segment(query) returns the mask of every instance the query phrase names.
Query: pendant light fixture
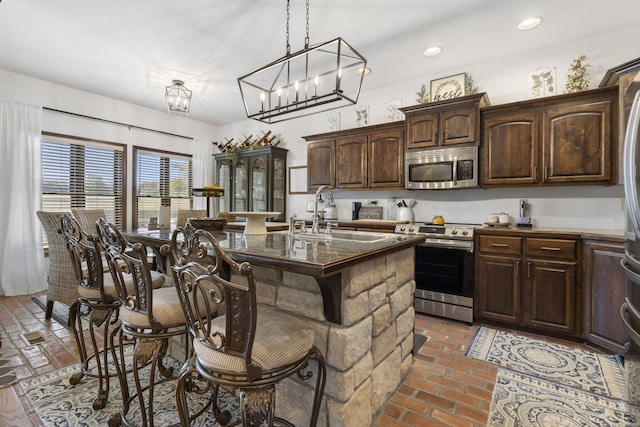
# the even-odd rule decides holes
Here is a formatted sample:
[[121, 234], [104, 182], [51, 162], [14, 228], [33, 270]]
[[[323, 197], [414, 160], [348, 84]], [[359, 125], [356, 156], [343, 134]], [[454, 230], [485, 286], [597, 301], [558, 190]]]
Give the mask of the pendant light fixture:
[[357, 103], [363, 79], [365, 73], [357, 73], [358, 69], [365, 70], [367, 60], [350, 45], [340, 37], [317, 45], [309, 46], [309, 0], [306, 1], [306, 35], [304, 49], [294, 53], [290, 53], [289, 34], [290, 0], [287, 0], [286, 13], [286, 55], [249, 74], [238, 78], [238, 82], [247, 117], [266, 123], [275, 123]]
[[186, 88], [183, 81], [179, 80], [173, 80], [171, 85], [166, 87], [165, 95], [166, 97], [167, 107], [170, 114], [173, 113], [187, 115], [189, 111], [192, 95], [192, 91]]

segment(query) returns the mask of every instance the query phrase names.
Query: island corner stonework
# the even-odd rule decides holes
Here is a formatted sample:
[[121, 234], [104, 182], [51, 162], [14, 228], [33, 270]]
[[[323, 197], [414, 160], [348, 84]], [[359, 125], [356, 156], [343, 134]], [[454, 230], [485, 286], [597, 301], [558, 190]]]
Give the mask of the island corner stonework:
[[[254, 266], [259, 303], [270, 305], [294, 314], [309, 321], [317, 331], [315, 344], [324, 355], [327, 365], [327, 381], [318, 426], [345, 427], [359, 427], [370, 425], [407, 375], [412, 363], [414, 316], [413, 299], [415, 290], [414, 273], [414, 247], [359, 263], [340, 272], [342, 289], [342, 323], [338, 324], [326, 320], [323, 309], [323, 299], [315, 277], [262, 266]], [[309, 410], [316, 376], [307, 381], [288, 379], [277, 385], [276, 411], [296, 425], [309, 425]], [[309, 368], [315, 372], [315, 367], [312, 363]]]

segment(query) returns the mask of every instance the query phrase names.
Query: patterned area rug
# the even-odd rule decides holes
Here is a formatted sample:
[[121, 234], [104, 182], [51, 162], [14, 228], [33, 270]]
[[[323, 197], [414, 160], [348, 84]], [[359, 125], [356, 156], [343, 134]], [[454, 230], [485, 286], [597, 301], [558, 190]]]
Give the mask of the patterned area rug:
[[[75, 386], [69, 385], [69, 377], [80, 370], [78, 366], [69, 366], [34, 378], [22, 380], [19, 384], [45, 426], [83, 426], [87, 427], [107, 425], [107, 421], [112, 415], [120, 412], [121, 404], [121, 396], [119, 382], [115, 378], [111, 380], [111, 389], [107, 406], [100, 410], [92, 410], [92, 404], [97, 392], [97, 378], [85, 377]], [[154, 421], [156, 425], [174, 425], [179, 422], [175, 401], [175, 380], [164, 383], [155, 389], [154, 408]], [[219, 397], [219, 403], [222, 409], [231, 411], [232, 419], [237, 419], [239, 415], [239, 400], [224, 390]], [[218, 426], [210, 412], [200, 417], [191, 426]], [[201, 408], [206, 401], [206, 397], [194, 398], [189, 403], [190, 408]], [[131, 420], [136, 425], [140, 424], [139, 407], [134, 407]], [[180, 363], [174, 363], [174, 372], [179, 372]]]
[[640, 426], [640, 411], [623, 401], [593, 394], [506, 369], [499, 368], [491, 405], [488, 426], [525, 427], [632, 427]]
[[499, 368], [491, 405], [488, 426], [502, 426], [535, 427], [540, 426], [569, 427], [578, 426], [587, 427], [640, 426], [640, 410], [625, 401], [626, 395], [623, 362], [620, 357], [600, 354], [481, 327], [473, 339], [466, 354], [469, 357], [496, 363], [507, 369]]
[[567, 386], [605, 396], [616, 398], [625, 398], [626, 394], [623, 363], [620, 357], [606, 355], [533, 339], [487, 328], [480, 327], [470, 345], [466, 355], [470, 357], [495, 363], [515, 371], [533, 376]]

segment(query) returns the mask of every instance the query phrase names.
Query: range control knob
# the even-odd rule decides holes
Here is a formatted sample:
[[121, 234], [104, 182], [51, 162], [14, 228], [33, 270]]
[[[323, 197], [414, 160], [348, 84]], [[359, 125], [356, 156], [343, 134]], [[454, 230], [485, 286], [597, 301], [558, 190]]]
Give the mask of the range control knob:
[[458, 232], [456, 228], [454, 228], [451, 230], [451, 234], [453, 235], [456, 235]]
[[468, 231], [465, 227], [462, 231], [462, 234], [466, 236], [468, 233]]

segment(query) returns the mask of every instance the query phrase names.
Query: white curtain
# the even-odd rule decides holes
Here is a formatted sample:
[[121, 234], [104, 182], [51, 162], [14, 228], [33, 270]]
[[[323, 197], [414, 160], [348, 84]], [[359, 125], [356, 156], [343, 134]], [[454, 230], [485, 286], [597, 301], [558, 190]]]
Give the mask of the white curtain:
[[47, 268], [42, 248], [42, 227], [35, 213], [41, 208], [41, 169], [40, 160], [42, 121], [42, 107], [16, 102], [0, 100], [0, 194], [2, 198], [0, 205], [0, 293], [7, 296], [30, 294], [47, 288], [46, 280]]
[[[210, 142], [201, 141], [193, 139], [192, 159], [193, 171], [193, 188], [202, 188], [203, 186], [215, 184], [214, 179], [214, 169], [213, 144]], [[206, 198], [202, 197], [194, 197], [193, 209], [206, 209]], [[211, 208], [213, 211], [213, 206]]]

